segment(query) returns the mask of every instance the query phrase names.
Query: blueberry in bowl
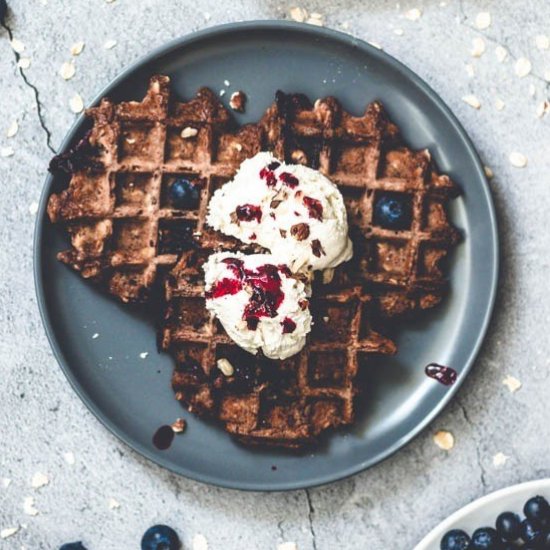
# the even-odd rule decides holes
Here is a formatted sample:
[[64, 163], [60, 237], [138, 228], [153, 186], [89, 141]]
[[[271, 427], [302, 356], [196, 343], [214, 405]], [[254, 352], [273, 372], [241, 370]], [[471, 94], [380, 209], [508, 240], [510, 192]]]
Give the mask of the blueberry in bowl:
[[496, 524], [496, 529], [500, 537], [505, 541], [515, 541], [520, 538], [521, 528], [521, 521], [520, 516], [512, 512], [503, 512], [497, 517]]
[[455, 529], [446, 533], [442, 539], [440, 546], [440, 550], [467, 550], [469, 547], [471, 539], [467, 533], [459, 529]]
[[181, 548], [181, 544], [178, 535], [171, 527], [161, 524], [150, 527], [144, 534], [141, 541], [141, 550], [178, 550]]
[[386, 229], [399, 230], [409, 229], [412, 221], [412, 203], [411, 198], [408, 194], [391, 192], [387, 192], [376, 195], [374, 204], [373, 215], [373, 224]]

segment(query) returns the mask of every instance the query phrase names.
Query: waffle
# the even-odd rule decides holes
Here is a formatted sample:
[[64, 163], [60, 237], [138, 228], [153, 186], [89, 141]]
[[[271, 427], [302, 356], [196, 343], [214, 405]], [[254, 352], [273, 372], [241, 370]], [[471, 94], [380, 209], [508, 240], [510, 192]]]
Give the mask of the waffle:
[[[435, 306], [441, 299], [448, 285], [441, 264], [459, 238], [459, 233], [449, 222], [446, 212], [448, 200], [458, 194], [458, 189], [448, 176], [438, 174], [427, 150], [415, 152], [405, 146], [395, 125], [389, 121], [381, 103], [375, 102], [368, 105], [363, 115], [356, 118], [345, 111], [333, 96], [316, 101], [314, 105], [302, 94], [288, 95], [278, 91], [275, 102], [265, 113], [260, 123], [264, 132], [265, 146], [287, 162], [302, 163], [319, 170], [337, 184], [345, 199], [350, 226], [350, 235], [354, 243], [354, 259], [336, 272], [334, 284], [366, 284], [369, 291], [378, 296], [381, 311], [389, 317]], [[403, 198], [410, 210], [410, 226], [400, 230], [388, 229], [377, 224], [373, 215], [375, 203], [380, 196], [388, 193]]]
[[[115, 103], [104, 98], [98, 106], [87, 111], [93, 126], [83, 140], [69, 153], [54, 158], [51, 165], [53, 172], [63, 170], [72, 174], [67, 189], [49, 197], [48, 213], [52, 222], [65, 224], [71, 239], [71, 248], [58, 254], [59, 259], [81, 273], [83, 277], [94, 280], [125, 302], [147, 300], [155, 284], [176, 261], [181, 252], [195, 246], [195, 236], [204, 231], [204, 216], [211, 188], [221, 185], [231, 178], [242, 161], [258, 152], [261, 145], [261, 132], [257, 126], [248, 125], [236, 130], [232, 130], [229, 114], [209, 89], [201, 88], [194, 99], [183, 104], [170, 98], [169, 77], [156, 76], [151, 79], [148, 91], [143, 101]], [[177, 209], [171, 201], [168, 192], [171, 183], [180, 176], [201, 187], [200, 199], [193, 209]], [[234, 241], [217, 236], [216, 240], [226, 248], [232, 248]]]
[[[210, 253], [207, 248], [184, 253], [166, 280], [167, 307], [162, 338], [162, 347], [172, 353], [177, 363], [172, 382], [176, 396], [191, 412], [220, 420], [227, 431], [245, 443], [297, 448], [314, 442], [321, 431], [352, 423], [354, 418], [354, 400], [358, 386], [355, 379], [358, 369], [373, 354], [390, 354], [396, 351], [395, 343], [372, 330], [373, 302], [360, 285], [333, 293], [323, 293], [312, 297], [310, 306], [315, 323], [306, 346], [300, 353], [284, 361], [273, 361], [246, 353], [230, 339], [219, 322], [208, 313], [205, 307], [202, 265]], [[233, 376], [225, 376], [217, 366], [219, 359], [227, 359], [234, 368]]]

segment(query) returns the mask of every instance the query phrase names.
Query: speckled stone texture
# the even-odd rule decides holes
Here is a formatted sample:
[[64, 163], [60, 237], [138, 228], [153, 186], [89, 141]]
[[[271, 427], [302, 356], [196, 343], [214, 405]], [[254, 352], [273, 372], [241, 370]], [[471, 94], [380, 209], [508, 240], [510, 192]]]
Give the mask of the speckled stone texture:
[[[388, 461], [354, 478], [322, 488], [281, 494], [256, 494], [221, 490], [176, 477], [141, 458], [109, 434], [88, 411], [68, 385], [51, 352], [39, 318], [33, 286], [32, 261], [33, 204], [38, 200], [48, 160], [73, 122], [68, 100], [77, 92], [88, 101], [127, 64], [167, 40], [204, 27], [230, 21], [288, 17], [290, 2], [137, 0], [11, 0], [7, 28], [25, 47], [22, 57], [30, 57], [30, 67], [19, 71], [6, 29], [0, 29], [0, 153], [13, 146], [14, 156], [0, 157], [0, 171], [4, 191], [0, 206], [0, 529], [21, 525], [19, 533], [0, 542], [0, 549], [56, 549], [63, 542], [82, 539], [89, 550], [137, 549], [142, 532], [153, 523], [164, 522], [176, 527], [188, 549], [195, 534], [203, 533], [212, 549], [274, 549], [282, 541], [294, 541], [300, 550], [366, 549], [373, 550], [410, 550], [440, 519], [483, 494], [514, 483], [550, 475], [548, 454], [550, 371], [548, 275], [550, 244], [547, 219], [550, 211], [550, 116], [536, 118], [537, 107], [548, 95], [550, 51], [537, 48], [534, 36], [550, 32], [550, 11], [546, 2], [538, 0], [446, 1], [319, 0], [302, 4], [307, 10], [324, 14], [326, 25], [379, 44], [419, 74], [440, 94], [466, 127], [485, 163], [494, 171], [492, 186], [500, 220], [503, 260], [500, 293], [492, 327], [476, 367], [450, 406], [421, 436]], [[76, 75], [67, 82], [58, 73], [63, 62], [70, 60], [70, 45], [83, 39], [86, 49], [75, 59]], [[433, 442], [433, 433], [441, 428], [453, 432], [457, 443], [450, 452], [441, 451]], [[515, 59], [525, 56], [532, 61], [532, 74], [520, 79], [514, 72]], [[474, 24], [477, 12], [490, 11], [492, 26], [480, 32]], [[39, 490], [29, 486], [35, 472], [47, 473], [51, 483]], [[512, 167], [508, 156], [516, 150], [529, 159], [526, 168]], [[513, 395], [501, 381], [509, 373], [524, 383]], [[470, 54], [473, 38], [483, 38], [487, 50], [478, 59]], [[38, 516], [24, 514], [23, 500], [34, 496]], [[461, 100], [473, 93], [482, 105], [477, 111]], [[505, 62], [496, 61], [495, 48], [502, 44], [509, 52]], [[13, 119], [19, 121], [19, 132], [10, 139], [5, 134]], [[510, 458], [497, 468], [492, 458], [500, 451]], [[423, 12], [416, 22], [404, 17], [412, 7]], [[74, 452], [75, 464], [70, 466], [63, 456]], [[103, 48], [108, 39], [118, 40], [114, 49]], [[497, 97], [506, 104], [500, 112], [494, 107]], [[108, 506], [112, 497], [121, 504], [116, 510]]]

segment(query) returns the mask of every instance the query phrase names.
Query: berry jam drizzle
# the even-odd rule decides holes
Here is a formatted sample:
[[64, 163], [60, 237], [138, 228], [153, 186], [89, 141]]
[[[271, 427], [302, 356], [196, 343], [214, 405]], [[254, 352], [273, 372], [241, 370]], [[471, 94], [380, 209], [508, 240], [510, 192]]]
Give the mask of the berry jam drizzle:
[[283, 173], [279, 174], [279, 179], [290, 188], [294, 188], [298, 186], [299, 182], [299, 180], [294, 176], [288, 172], [281, 172]]
[[260, 223], [262, 216], [262, 211], [260, 206], [250, 204], [238, 205], [235, 211], [238, 221], [251, 221], [255, 220]]
[[279, 270], [286, 276], [291, 272], [286, 265], [277, 266], [270, 264], [259, 265], [255, 270], [245, 269], [243, 261], [237, 258], [226, 258], [222, 261], [234, 275], [235, 279], [224, 278], [217, 282], [206, 294], [207, 299], [236, 294], [246, 285], [250, 287], [252, 291], [249, 301], [245, 308], [243, 316], [249, 330], [256, 330], [260, 317], [276, 317], [278, 309], [284, 298], [284, 294], [281, 288], [281, 281]]
[[281, 324], [282, 326], [282, 333], [285, 334], [289, 334], [294, 332], [296, 328], [296, 324], [293, 320], [288, 317], [285, 317]]
[[272, 170], [267, 167], [263, 167], [260, 171], [259, 175], [261, 179], [265, 180], [267, 186], [269, 187], [273, 187], [276, 185], [277, 179], [275, 175]]
[[306, 196], [303, 198], [303, 202], [307, 209], [310, 217], [318, 220], [322, 220], [323, 211], [323, 207], [320, 201], [310, 197]]
[[425, 374], [429, 377], [437, 381], [446, 386], [452, 385], [456, 382], [457, 376], [457, 372], [450, 367], [445, 366], [434, 363], [431, 363], [425, 367]]

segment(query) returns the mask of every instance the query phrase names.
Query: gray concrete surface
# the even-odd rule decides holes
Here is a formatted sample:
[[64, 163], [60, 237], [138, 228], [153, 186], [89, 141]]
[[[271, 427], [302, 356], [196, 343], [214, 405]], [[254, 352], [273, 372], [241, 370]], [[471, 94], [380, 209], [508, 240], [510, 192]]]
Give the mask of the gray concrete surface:
[[[550, 209], [550, 115], [537, 119], [536, 108], [548, 95], [550, 51], [537, 48], [534, 36], [550, 32], [550, 12], [547, 0], [442, 1], [430, 0], [376, 1], [344, 0], [302, 2], [301, 6], [325, 16], [326, 25], [378, 43], [426, 79], [458, 115], [495, 176], [491, 183], [500, 215], [503, 259], [501, 290], [494, 322], [475, 369], [453, 402], [428, 430], [390, 460], [352, 479], [323, 488], [284, 494], [248, 494], [217, 489], [179, 478], [152, 465], [121, 444], [94, 419], [67, 384], [49, 348], [37, 311], [32, 274], [33, 203], [38, 200], [48, 160], [75, 118], [67, 104], [76, 91], [88, 100], [128, 63], [171, 38], [205, 27], [229, 21], [286, 17], [293, 3], [287, 1], [143, 0], [8, 0], [11, 10], [7, 23], [14, 36], [26, 45], [22, 56], [31, 58], [30, 68], [19, 70], [5, 30], [0, 30], [0, 148], [13, 147], [14, 156], [0, 157], [0, 174], [4, 191], [0, 211], [0, 529], [22, 526], [16, 535], [0, 540], [0, 549], [54, 549], [64, 542], [81, 539], [90, 550], [137, 549], [142, 532], [158, 520], [175, 526], [189, 549], [196, 534], [204, 534], [211, 549], [275, 549], [279, 542], [294, 541], [300, 550], [364, 549], [375, 550], [411, 550], [427, 531], [456, 509], [483, 494], [514, 483], [550, 475], [550, 412], [547, 405], [550, 388], [549, 300], [546, 293], [550, 246], [547, 220]], [[70, 59], [69, 48], [77, 40], [85, 41], [85, 49], [76, 60], [76, 75], [67, 82], [58, 75], [61, 64]], [[450, 452], [441, 451], [433, 442], [433, 433], [441, 428], [453, 432], [457, 443]], [[530, 58], [533, 72], [522, 79], [513, 72], [516, 58]], [[475, 15], [480, 11], [490, 11], [493, 23], [486, 31], [475, 28]], [[526, 168], [515, 168], [508, 159], [512, 150], [521, 152], [529, 159]], [[524, 384], [512, 395], [501, 380], [510, 373]], [[478, 59], [470, 54], [473, 38], [483, 38], [487, 50]], [[47, 473], [50, 484], [40, 489], [30, 487], [35, 472]], [[24, 497], [32, 497], [39, 515], [29, 516], [23, 509]], [[475, 94], [482, 106], [478, 111], [461, 100], [466, 94]], [[403, 16], [411, 7], [423, 10], [420, 19], [414, 22]], [[508, 49], [508, 59], [499, 63], [494, 50], [500, 44]], [[4, 133], [14, 119], [20, 124], [18, 133], [9, 139]], [[503, 466], [495, 466], [492, 459], [499, 451], [509, 458]], [[102, 46], [109, 38], [119, 42], [112, 50]], [[69, 464], [63, 455], [74, 452], [75, 464]], [[506, 104], [500, 112], [495, 107], [496, 97]], [[121, 506], [111, 510], [108, 499], [115, 499]]]

